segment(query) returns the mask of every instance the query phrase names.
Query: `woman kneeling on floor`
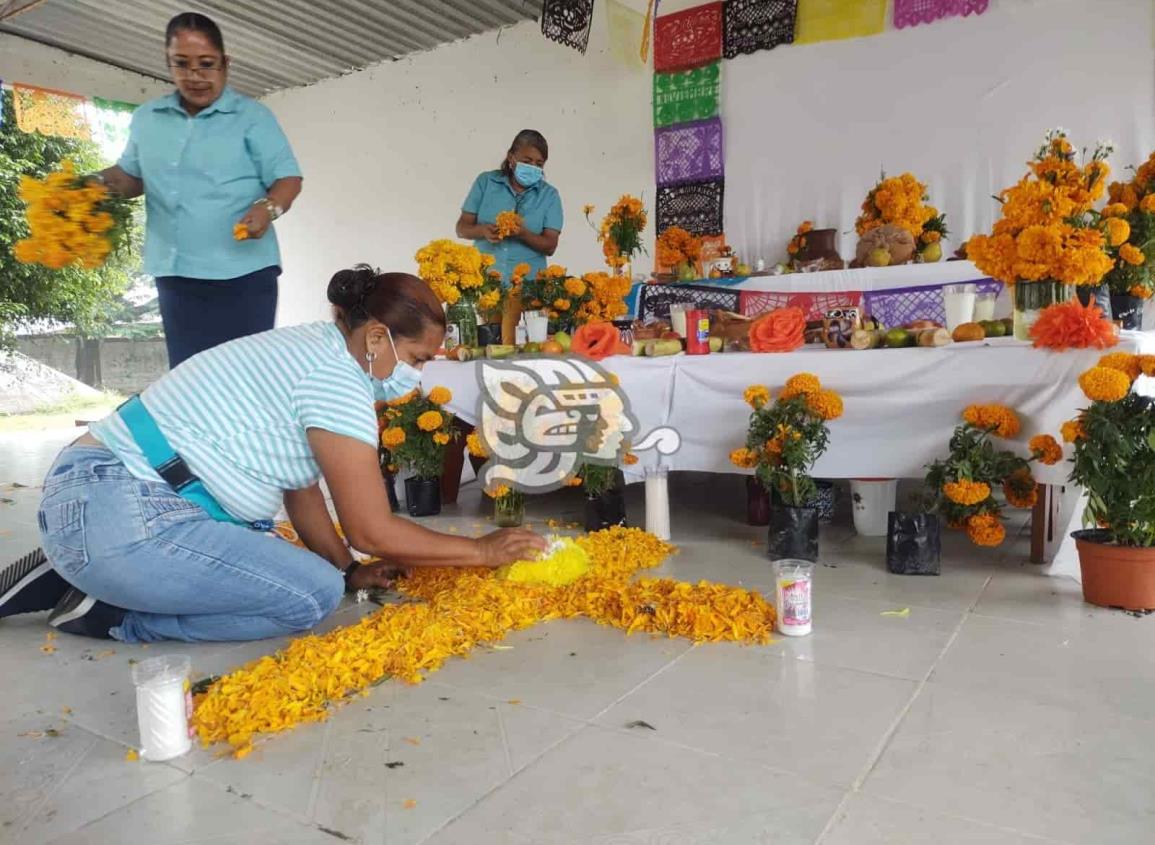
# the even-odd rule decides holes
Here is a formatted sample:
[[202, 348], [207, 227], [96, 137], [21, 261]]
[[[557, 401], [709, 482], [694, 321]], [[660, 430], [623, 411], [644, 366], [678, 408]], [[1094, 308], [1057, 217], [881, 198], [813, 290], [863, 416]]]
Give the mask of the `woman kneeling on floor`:
[[[327, 289], [337, 320], [279, 329], [237, 340], [199, 354], [155, 383], [62, 452], [46, 479], [38, 521], [49, 566], [24, 564], [29, 571], [0, 573], [0, 581], [20, 585], [5, 594], [7, 613], [53, 609], [48, 624], [66, 632], [130, 642], [252, 640], [308, 630], [335, 609], [345, 591], [387, 585], [393, 568], [427, 565], [495, 566], [531, 555], [546, 546], [540, 535], [519, 529], [497, 531], [477, 539], [438, 533], [391, 514], [378, 463], [375, 401], [396, 398], [418, 387], [420, 368], [442, 344], [446, 323], [437, 297], [418, 277], [361, 267], [336, 273]], [[388, 563], [359, 565], [335, 529], [318, 479], [326, 481], [350, 546]], [[308, 551], [267, 534], [282, 503]]]

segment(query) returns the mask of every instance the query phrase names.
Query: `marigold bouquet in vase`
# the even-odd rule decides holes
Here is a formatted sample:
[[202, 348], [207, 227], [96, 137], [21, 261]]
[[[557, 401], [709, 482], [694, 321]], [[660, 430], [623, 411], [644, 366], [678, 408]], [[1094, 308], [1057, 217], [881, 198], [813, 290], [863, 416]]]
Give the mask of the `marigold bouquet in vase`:
[[394, 465], [409, 470], [414, 476], [405, 480], [407, 506], [410, 516], [433, 515], [440, 512], [440, 479], [446, 446], [459, 435], [454, 425], [454, 415], [442, 407], [452, 399], [452, 394], [446, 387], [434, 387], [425, 397], [416, 391], [386, 403], [382, 411], [381, 446], [388, 450]]
[[576, 314], [576, 322], [580, 324], [603, 321], [611, 322], [628, 314], [629, 310], [625, 300], [629, 293], [632, 283], [628, 277], [600, 272], [586, 273], [581, 278], [590, 293], [589, 299], [582, 303]]
[[496, 260], [492, 255], [483, 253], [474, 246], [447, 239], [435, 240], [418, 250], [415, 257], [418, 264], [418, 276], [427, 283], [447, 307], [446, 315], [449, 328], [446, 344], [447, 351], [458, 345], [473, 347], [478, 346], [477, 311], [490, 312], [501, 304], [503, 294], [501, 274], [491, 269]]
[[1098, 286], [1115, 263], [1108, 251], [1108, 227], [1093, 210], [1093, 205], [1105, 194], [1110, 170], [1106, 160], [1113, 147], [1100, 142], [1082, 165], [1076, 161], [1077, 155], [1062, 129], [1049, 131], [1044, 143], [1029, 164], [1030, 172], [1015, 185], [1002, 191], [997, 199], [1002, 205], [1002, 214], [989, 235], [974, 235], [966, 244], [967, 255], [981, 271], [1014, 287], [1014, 332], [1017, 339], [1029, 340], [1030, 329], [1044, 307], [1072, 298], [1075, 286]]
[[551, 264], [532, 279], [525, 278], [519, 286], [522, 305], [527, 310], [544, 310], [550, 320], [550, 333], [570, 328], [593, 296], [590, 285], [582, 278], [569, 275], [565, 267]]
[[51, 269], [60, 269], [72, 265], [91, 270], [103, 266], [109, 256], [128, 246], [135, 202], [114, 196], [97, 180], [76, 175], [72, 161], [64, 160], [61, 169], [40, 179], [25, 175], [20, 178], [19, 195], [26, 207], [26, 220], [29, 236], [13, 244], [13, 256], [21, 263], [42, 265]]
[[678, 281], [692, 281], [698, 277], [702, 271], [699, 265], [703, 249], [703, 242], [701, 238], [693, 235], [681, 227], [671, 226], [659, 235], [656, 243], [657, 263], [659, 272], [671, 272], [675, 274]]
[[1107, 233], [1115, 265], [1103, 278], [1108, 287], [1112, 312], [1124, 329], [1141, 330], [1143, 303], [1155, 294], [1155, 152], [1135, 171], [1132, 181], [1112, 183], [1108, 189], [1109, 203], [1102, 213], [1110, 228]]
[[[626, 193], [620, 197], [603, 219], [600, 226], [596, 227], [607, 265], [617, 274], [631, 277], [630, 265], [635, 255], [644, 251], [642, 240], [642, 234], [647, 223], [647, 213], [641, 200]], [[594, 210], [594, 206], [588, 204], [584, 210], [587, 221], [593, 226], [590, 216]]]
[[993, 438], [1012, 439], [1020, 433], [1021, 424], [1015, 412], [1001, 405], [969, 405], [963, 412], [964, 423], [955, 428], [950, 441], [948, 458], [930, 464], [925, 481], [926, 508], [943, 513], [950, 528], [965, 530], [973, 543], [982, 546], [999, 546], [1006, 534], [1002, 519], [1003, 504], [993, 494], [1001, 486], [1006, 504], [1018, 508], [1032, 508], [1037, 501], [1037, 485], [1029, 465], [1035, 460], [1047, 465], [1057, 464], [1062, 458], [1062, 447], [1049, 435], [1038, 435], [1029, 441], [1030, 458], [1024, 458], [1009, 450], [997, 448]]
[[731, 452], [730, 461], [740, 468], [754, 469], [756, 478], [771, 493], [772, 505], [769, 538], [769, 554], [774, 559], [794, 558], [816, 560], [818, 548], [818, 510], [813, 505], [818, 495], [818, 486], [809, 473], [815, 463], [827, 449], [829, 441], [828, 422], [843, 415], [843, 400], [837, 392], [823, 388], [818, 377], [808, 372], [790, 377], [775, 400], [766, 386], [756, 385], [746, 388], [744, 399], [752, 408], [745, 446]]
[[1083, 521], [1089, 528], [1075, 533], [1085, 600], [1094, 604], [1134, 610], [1155, 610], [1155, 401], [1148, 390], [1137, 390], [1138, 379], [1155, 377], [1155, 356], [1114, 353], [1103, 356], [1096, 366], [1081, 374], [1078, 382], [1091, 405], [1062, 426], [1063, 439], [1075, 446], [1070, 480], [1082, 488], [1088, 499]]

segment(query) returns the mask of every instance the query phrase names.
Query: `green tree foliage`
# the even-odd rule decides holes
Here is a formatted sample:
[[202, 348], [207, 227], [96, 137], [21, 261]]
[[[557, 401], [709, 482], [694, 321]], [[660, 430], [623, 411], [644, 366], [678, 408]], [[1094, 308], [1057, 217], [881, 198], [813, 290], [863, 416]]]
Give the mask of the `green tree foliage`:
[[0, 341], [11, 332], [15, 324], [26, 321], [49, 320], [73, 324], [81, 334], [90, 336], [110, 321], [119, 311], [122, 295], [129, 285], [132, 272], [139, 267], [139, 226], [134, 234], [130, 248], [110, 257], [104, 266], [95, 271], [72, 267], [61, 270], [51, 270], [42, 266], [21, 264], [12, 255], [13, 244], [28, 235], [23, 204], [18, 195], [20, 176], [27, 175], [39, 178], [58, 169], [64, 159], [71, 159], [80, 173], [96, 171], [104, 167], [98, 147], [92, 143], [21, 132], [16, 124], [12, 93], [4, 90], [0, 102], [3, 112], [0, 127]]

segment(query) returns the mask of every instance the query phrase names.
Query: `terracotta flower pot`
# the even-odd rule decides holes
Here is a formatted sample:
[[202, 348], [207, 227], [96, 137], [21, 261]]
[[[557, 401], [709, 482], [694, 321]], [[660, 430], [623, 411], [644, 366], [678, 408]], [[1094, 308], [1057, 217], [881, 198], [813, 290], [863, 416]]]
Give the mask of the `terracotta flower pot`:
[[1093, 529], [1073, 532], [1079, 557], [1084, 599], [1089, 603], [1106, 607], [1116, 607], [1128, 610], [1144, 610], [1155, 609], [1155, 547], [1129, 547], [1107, 543], [1108, 533]]

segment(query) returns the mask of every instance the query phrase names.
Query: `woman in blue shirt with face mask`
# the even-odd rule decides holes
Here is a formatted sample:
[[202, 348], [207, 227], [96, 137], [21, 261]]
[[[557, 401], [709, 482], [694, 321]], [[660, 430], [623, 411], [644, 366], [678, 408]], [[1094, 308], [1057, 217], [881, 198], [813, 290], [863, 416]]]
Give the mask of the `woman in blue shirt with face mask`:
[[[494, 268], [501, 273], [504, 283], [509, 284], [514, 268], [522, 263], [529, 264], [531, 277], [546, 267], [548, 258], [556, 251], [563, 224], [563, 212], [560, 196], [556, 188], [544, 180], [544, 167], [548, 157], [548, 143], [539, 131], [526, 129], [516, 135], [499, 169], [482, 173], [475, 180], [464, 202], [456, 228], [457, 237], [473, 239], [478, 249], [496, 257]], [[516, 211], [524, 221], [521, 230], [504, 239], [499, 236], [496, 224], [497, 215], [504, 211]]]
[[[216, 641], [261, 639], [311, 628], [336, 607], [344, 591], [386, 585], [393, 566], [452, 565], [496, 566], [529, 556], [546, 547], [543, 537], [521, 529], [497, 531], [477, 539], [438, 533], [391, 513], [378, 462], [375, 401], [401, 397], [419, 386], [421, 367], [443, 343], [446, 323], [440, 302], [418, 277], [361, 267], [336, 273], [327, 289], [336, 320], [284, 328], [232, 341], [197, 355], [135, 397], [61, 453], [45, 482], [39, 518], [43, 550], [0, 572], [0, 616], [50, 609], [49, 624], [64, 632], [134, 642], [161, 640]], [[306, 550], [266, 534], [282, 504]], [[338, 536], [320, 483], [325, 480], [345, 537]], [[350, 547], [389, 563], [357, 565]]]

